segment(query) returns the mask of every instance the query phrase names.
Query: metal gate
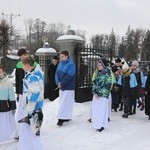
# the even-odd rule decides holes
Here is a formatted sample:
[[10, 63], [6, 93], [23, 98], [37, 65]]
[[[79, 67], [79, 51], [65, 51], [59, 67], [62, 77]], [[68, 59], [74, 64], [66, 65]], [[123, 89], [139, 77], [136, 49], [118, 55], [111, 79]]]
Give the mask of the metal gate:
[[94, 71], [96, 70], [97, 66], [97, 62], [100, 58], [104, 57], [109, 60], [112, 60], [112, 51], [110, 50], [103, 50], [96, 48], [90, 46], [90, 47], [77, 46], [75, 51], [76, 63], [76, 83], [75, 98], [76, 102], [81, 102], [90, 101], [92, 98], [92, 76]]

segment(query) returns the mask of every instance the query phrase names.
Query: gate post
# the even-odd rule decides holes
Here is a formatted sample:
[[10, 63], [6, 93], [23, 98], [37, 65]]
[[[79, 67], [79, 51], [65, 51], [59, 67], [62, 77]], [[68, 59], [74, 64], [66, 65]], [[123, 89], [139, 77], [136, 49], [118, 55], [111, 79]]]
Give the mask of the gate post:
[[76, 81], [75, 96], [75, 101], [77, 96], [78, 90], [78, 76], [77, 78], [78, 74], [77, 73], [79, 69], [78, 66], [78, 62], [79, 64], [77, 57], [78, 57], [79, 51], [77, 51], [81, 49], [78, 49], [78, 46], [80, 46], [84, 44], [84, 39], [80, 36], [75, 35], [75, 31], [71, 29], [70, 28], [67, 32], [67, 34], [59, 37], [56, 41], [56, 43], [59, 47], [60, 48], [60, 52], [65, 51], [63, 50], [67, 50], [69, 53], [69, 57], [72, 58], [76, 66]]
[[75, 53], [77, 45], [81, 45], [84, 44], [84, 39], [80, 36], [75, 35], [75, 31], [71, 29], [70, 28], [67, 32], [67, 34], [59, 37], [58, 39], [57, 37], [56, 43], [60, 48], [60, 52], [65, 51], [63, 50], [67, 50], [69, 52], [69, 56], [72, 58], [75, 63], [77, 63], [76, 61], [76, 57]]

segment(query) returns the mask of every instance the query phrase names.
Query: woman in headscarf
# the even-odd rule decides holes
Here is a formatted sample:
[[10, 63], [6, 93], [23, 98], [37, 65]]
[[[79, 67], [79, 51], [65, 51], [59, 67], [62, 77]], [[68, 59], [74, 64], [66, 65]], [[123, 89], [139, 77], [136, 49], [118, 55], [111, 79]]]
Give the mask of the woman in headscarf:
[[97, 67], [98, 69], [94, 72], [93, 83], [92, 90], [93, 94], [92, 107], [92, 124], [96, 131], [100, 132], [104, 130], [104, 128], [106, 128], [108, 124], [108, 98], [109, 96], [112, 83], [112, 79], [110, 71], [104, 64], [102, 60], [99, 60], [98, 64], [97, 62]]

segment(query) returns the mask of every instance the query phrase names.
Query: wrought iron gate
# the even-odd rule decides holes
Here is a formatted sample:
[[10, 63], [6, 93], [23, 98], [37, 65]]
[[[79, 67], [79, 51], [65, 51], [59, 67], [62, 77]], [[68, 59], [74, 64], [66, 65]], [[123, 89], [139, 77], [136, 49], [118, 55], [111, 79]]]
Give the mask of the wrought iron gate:
[[90, 101], [92, 98], [92, 76], [94, 71], [96, 70], [97, 66], [97, 61], [102, 57], [104, 57], [108, 59], [108, 60], [112, 60], [112, 51], [108, 50], [103, 50], [96, 48], [90, 46], [90, 47], [77, 46], [75, 51], [76, 63], [76, 85], [75, 98], [76, 102], [81, 102]]

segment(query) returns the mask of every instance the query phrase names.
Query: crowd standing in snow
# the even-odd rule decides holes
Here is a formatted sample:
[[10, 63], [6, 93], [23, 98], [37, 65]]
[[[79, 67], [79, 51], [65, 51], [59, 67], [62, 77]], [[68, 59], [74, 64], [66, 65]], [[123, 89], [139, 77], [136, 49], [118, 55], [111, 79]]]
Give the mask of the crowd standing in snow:
[[[34, 60], [27, 52], [26, 49], [23, 48], [18, 50], [18, 55], [20, 59], [16, 66], [16, 102], [15, 99], [15, 94], [12, 84], [5, 73], [2, 65], [0, 65], [0, 122], [2, 122], [0, 125], [0, 142], [7, 140], [11, 138], [16, 138], [18, 141], [18, 150], [25, 150], [29, 149], [36, 150], [42, 150], [43, 146], [41, 143], [39, 138], [40, 134], [40, 129], [42, 125], [43, 120], [43, 116], [42, 109], [44, 97], [44, 80], [43, 73], [40, 67]], [[93, 127], [96, 131], [101, 132], [108, 127], [108, 123], [110, 120], [112, 109], [115, 112], [119, 111], [123, 111], [122, 117], [127, 118], [131, 115], [136, 115], [136, 107], [140, 108], [141, 112], [145, 107], [145, 114], [149, 116], [150, 121], [150, 74], [148, 72], [146, 67], [142, 67], [140, 70], [138, 61], [133, 61], [130, 66], [124, 64], [120, 58], [117, 58], [114, 65], [110, 68], [107, 63], [105, 59], [100, 59], [97, 63], [97, 69], [93, 72], [92, 83], [92, 88], [93, 98], [91, 104], [91, 118], [87, 121], [91, 122]], [[53, 76], [51, 77], [52, 81], [49, 84], [53, 83], [53, 89], [49, 91], [51, 96], [58, 97], [58, 91], [59, 93], [59, 97], [58, 120], [57, 125], [62, 127], [64, 122], [67, 122], [73, 119], [73, 113], [75, 85], [75, 75], [76, 77], [75, 64], [69, 56], [68, 51], [62, 51], [60, 54], [60, 59], [59, 63], [55, 56], [57, 63], [53, 65]], [[53, 101], [54, 97], [49, 99]], [[51, 72], [49, 67], [49, 69], [49, 75]], [[6, 124], [8, 128], [4, 128]], [[3, 93], [7, 93], [4, 96]], [[17, 109], [15, 108], [17, 103]], [[7, 118], [9, 118], [9, 123]]]

